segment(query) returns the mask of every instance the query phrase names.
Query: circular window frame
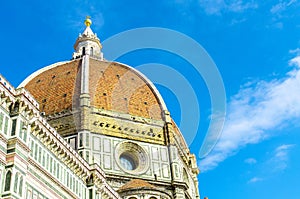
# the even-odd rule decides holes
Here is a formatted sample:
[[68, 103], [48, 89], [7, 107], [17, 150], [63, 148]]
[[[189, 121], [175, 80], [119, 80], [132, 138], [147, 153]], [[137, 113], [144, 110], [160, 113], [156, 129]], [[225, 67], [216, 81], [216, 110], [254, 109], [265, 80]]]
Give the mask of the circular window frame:
[[[119, 168], [126, 173], [133, 175], [137, 175], [144, 174], [149, 168], [150, 163], [149, 160], [150, 160], [148, 155], [146, 151], [143, 147], [136, 143], [128, 141], [127, 141], [119, 143], [116, 147], [115, 154], [115, 159]], [[121, 156], [127, 156], [131, 158], [134, 162], [135, 169], [131, 170], [125, 169], [120, 160]]]

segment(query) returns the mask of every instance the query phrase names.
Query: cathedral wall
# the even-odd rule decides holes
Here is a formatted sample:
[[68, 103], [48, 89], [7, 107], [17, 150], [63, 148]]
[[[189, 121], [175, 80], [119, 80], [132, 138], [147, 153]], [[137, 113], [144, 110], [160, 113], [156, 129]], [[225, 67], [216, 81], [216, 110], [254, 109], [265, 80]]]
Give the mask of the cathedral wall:
[[17, 198], [36, 199], [65, 199], [80, 198], [84, 199], [89, 198], [112, 198], [116, 199], [119, 198], [117, 194], [105, 181], [105, 175], [99, 167], [92, 167], [79, 156], [57, 133], [40, 115], [37, 104], [27, 91], [23, 89], [16, 90], [0, 76], [0, 198], [7, 199]]
[[[92, 134], [91, 143], [91, 150], [93, 155], [93, 159], [95, 163], [99, 164], [102, 169], [108, 174], [131, 178], [134, 177], [151, 180], [166, 182], [171, 182], [171, 176], [170, 171], [168, 150], [166, 146], [141, 142], [137, 141], [129, 141], [126, 139], [119, 138], [96, 134]], [[135, 170], [131, 170], [130, 168], [125, 168], [124, 164], [121, 163], [120, 156], [124, 153], [132, 153], [134, 157], [135, 150], [137, 150], [136, 155], [140, 162], [135, 164], [139, 164]], [[142, 164], [142, 168], [138, 167]]]
[[[78, 197], [80, 198], [85, 195], [85, 191], [86, 187], [83, 181], [71, 171], [69, 167], [67, 167], [63, 161], [62, 161], [54, 154], [45, 147], [44, 148], [43, 143], [39, 142], [34, 136], [31, 136], [29, 140], [30, 154], [30, 161], [33, 161], [29, 166], [29, 171], [31, 176], [41, 183], [48, 186], [51, 185], [55, 185], [48, 190], [55, 190], [55, 193], [60, 195], [66, 197], [71, 193]], [[65, 193], [69, 191], [70, 193]]]
[[0, 116], [0, 173], [1, 177], [0, 194], [4, 198], [21, 198], [32, 199], [61, 198], [85, 198], [86, 190], [87, 188], [82, 180], [78, 177], [51, 151], [30, 132], [30, 128], [24, 128], [24, 123], [27, 123], [23, 116], [14, 116], [13, 119], [6, 113], [4, 109], [0, 109]]
[[197, 188], [198, 185], [197, 176], [192, 170], [192, 166], [188, 164], [185, 162], [180, 154], [181, 150], [176, 146], [172, 146], [170, 147], [171, 153], [171, 157], [173, 173], [173, 179], [174, 181], [177, 185], [175, 189], [176, 194], [183, 198], [197, 198], [198, 195]]

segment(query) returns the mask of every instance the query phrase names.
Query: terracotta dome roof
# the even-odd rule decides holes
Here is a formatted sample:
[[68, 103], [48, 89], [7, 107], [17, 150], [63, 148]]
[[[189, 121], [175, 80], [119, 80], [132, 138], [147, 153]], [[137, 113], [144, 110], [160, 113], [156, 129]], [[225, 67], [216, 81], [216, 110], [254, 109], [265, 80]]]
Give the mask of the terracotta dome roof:
[[[120, 63], [103, 61], [89, 58], [89, 93], [91, 100], [91, 106], [102, 109], [119, 112], [152, 119], [161, 120], [163, 110], [167, 109], [160, 95], [152, 83], [140, 73], [131, 67]], [[78, 101], [80, 89], [81, 59], [54, 64], [39, 70], [27, 78], [19, 87], [25, 87], [35, 98], [40, 104], [40, 110], [47, 115], [58, 113], [71, 109], [78, 104]]]
[[156, 187], [147, 182], [143, 180], [138, 179], [134, 179], [125, 184], [121, 187], [120, 187], [118, 191], [122, 191], [132, 189], [142, 188], [146, 188], [155, 189]]

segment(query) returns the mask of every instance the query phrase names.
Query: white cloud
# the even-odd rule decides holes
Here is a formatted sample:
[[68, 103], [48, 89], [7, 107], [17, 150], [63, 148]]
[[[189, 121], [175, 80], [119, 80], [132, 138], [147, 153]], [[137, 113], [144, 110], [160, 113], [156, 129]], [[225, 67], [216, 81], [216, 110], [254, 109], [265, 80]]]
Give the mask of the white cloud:
[[300, 67], [300, 48], [295, 48], [297, 49], [290, 50], [289, 53], [297, 55], [295, 56], [297, 57], [295, 57], [289, 61], [289, 65], [292, 66]]
[[282, 126], [287, 125], [289, 121], [293, 121], [300, 118], [300, 55], [290, 61], [290, 65], [297, 66], [293, 69], [283, 78], [279, 79], [275, 79], [271, 81], [259, 81], [255, 84], [251, 83], [245, 84], [235, 96], [233, 96], [228, 104], [228, 111], [224, 128], [220, 139], [211, 153], [207, 157], [200, 161], [200, 168], [203, 172], [214, 168], [228, 157], [233, 155], [242, 148], [249, 144], [254, 144], [262, 141], [276, 133], [275, 129], [283, 128]]
[[277, 4], [273, 6], [272, 7], [270, 10], [271, 13], [274, 14], [278, 14], [287, 9], [287, 7], [288, 7], [298, 1], [296, 0], [291, 0], [289, 1], [281, 1]]
[[273, 25], [273, 27], [279, 29], [283, 29], [284, 25], [282, 22], [275, 22]]
[[294, 147], [295, 146], [290, 144], [288, 145], [285, 144], [280, 146], [275, 149], [273, 158], [271, 160], [271, 164], [275, 166], [274, 171], [278, 171], [285, 170], [287, 167], [288, 166], [289, 152], [292, 147]]
[[243, 19], [232, 19], [231, 23], [230, 24], [230, 25], [234, 25], [242, 23], [248, 20], [245, 18], [241, 18]]
[[245, 3], [241, 0], [237, 1], [235, 1], [230, 4], [227, 5], [229, 11], [236, 12], [242, 12], [249, 9], [254, 9], [258, 8], [258, 4], [253, 2], [249, 2]]
[[289, 65], [300, 66], [300, 56], [298, 56], [296, 57], [291, 60], [290, 61], [289, 63], [291, 64]]
[[250, 183], [255, 183], [259, 181], [262, 181], [263, 179], [258, 177], [254, 177], [252, 178], [247, 182]]
[[290, 144], [285, 144], [283, 145], [282, 145], [276, 148], [275, 153], [276, 151], [275, 157], [286, 157], [287, 155], [287, 150], [288, 150], [295, 145]]
[[286, 6], [281, 2], [273, 6], [272, 7], [270, 11], [272, 14], [280, 12], [286, 8]]
[[273, 27], [279, 29], [283, 29], [284, 24], [281, 20], [284, 18], [291, 18], [292, 16], [291, 14], [290, 16], [289, 8], [297, 2], [297, 0], [287, 0], [289, 1], [280, 0], [279, 3], [276, 4], [271, 7], [270, 12], [271, 13], [273, 17], [272, 18], [272, 25], [269, 27]]
[[67, 19], [66, 21], [68, 22], [69, 26], [70, 27], [75, 30], [79, 30], [85, 27], [84, 25], [84, 21], [86, 17], [86, 16], [90, 16], [92, 21], [92, 30], [95, 32], [99, 32], [102, 27], [103, 26], [105, 21], [101, 10], [103, 10], [104, 9], [101, 2], [100, 1], [95, 4], [91, 5], [88, 3], [84, 1], [77, 1], [79, 2], [75, 2], [79, 5], [75, 8], [71, 7], [68, 11], [64, 9], [64, 15]]
[[220, 13], [226, 6], [225, 2], [223, 1], [225, 0], [199, 0], [200, 6], [204, 9], [207, 14], [220, 14]]
[[300, 55], [300, 48], [295, 48], [297, 49], [290, 50], [289, 53], [293, 54]]
[[249, 158], [244, 161], [244, 162], [251, 165], [254, 164], [258, 163], [257, 162], [257, 160], [253, 158]]
[[245, 2], [242, 0], [233, 0], [225, 2], [224, 0], [199, 0], [200, 6], [203, 8], [206, 13], [211, 15], [216, 14], [220, 14], [223, 12], [234, 12], [238, 13], [243, 12], [250, 9], [254, 9], [258, 8], [258, 4], [253, 1], [249, 2]]
[[288, 157], [288, 153], [289, 149], [293, 147], [295, 145], [282, 145], [278, 147], [277, 147], [275, 151], [274, 159], [277, 161], [286, 161]]

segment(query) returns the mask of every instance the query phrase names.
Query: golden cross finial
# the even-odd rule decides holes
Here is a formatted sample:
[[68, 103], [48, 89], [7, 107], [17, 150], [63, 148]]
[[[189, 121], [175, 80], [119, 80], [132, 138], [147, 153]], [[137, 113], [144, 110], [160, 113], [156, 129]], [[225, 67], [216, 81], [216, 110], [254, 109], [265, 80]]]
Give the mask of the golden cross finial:
[[91, 17], [90, 16], [86, 16], [86, 18], [84, 22], [87, 27], [89, 27], [92, 23], [91, 18], [90, 20]]

